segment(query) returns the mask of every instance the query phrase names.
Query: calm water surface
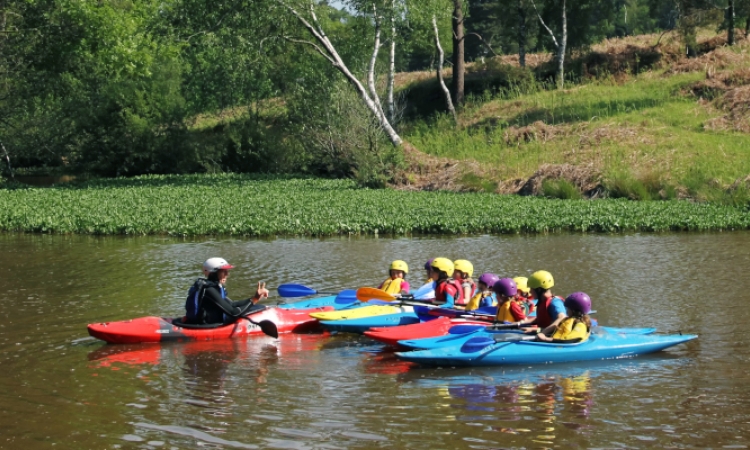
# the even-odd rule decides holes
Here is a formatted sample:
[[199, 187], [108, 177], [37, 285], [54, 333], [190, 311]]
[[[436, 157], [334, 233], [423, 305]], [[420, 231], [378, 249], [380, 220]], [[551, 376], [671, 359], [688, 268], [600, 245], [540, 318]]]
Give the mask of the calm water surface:
[[[500, 236], [382, 239], [373, 238], [186, 241], [168, 238], [106, 238], [71, 236], [0, 235], [0, 400], [0, 448], [34, 449], [271, 448], [287, 449], [394, 448], [425, 449], [562, 448], [747, 448], [750, 443], [750, 276], [750, 232], [721, 234]], [[492, 271], [505, 276], [527, 275], [541, 268], [552, 272], [556, 280], [555, 292], [562, 295], [581, 289], [591, 294], [600, 323], [615, 326], [654, 326], [664, 333], [699, 333], [700, 339], [651, 356], [626, 360], [516, 368], [421, 368], [396, 360], [390, 350], [366, 338], [349, 335], [287, 335], [212, 342], [157, 345], [106, 345], [87, 336], [86, 324], [149, 315], [182, 315], [186, 290], [198, 275], [202, 260], [221, 255], [237, 266], [229, 279], [229, 294], [237, 300], [251, 294], [253, 283], [262, 278], [271, 286], [295, 281], [320, 290], [351, 288], [382, 282], [391, 259], [405, 259], [411, 267], [410, 280], [420, 285], [424, 260], [434, 256], [470, 259], [478, 272]]]

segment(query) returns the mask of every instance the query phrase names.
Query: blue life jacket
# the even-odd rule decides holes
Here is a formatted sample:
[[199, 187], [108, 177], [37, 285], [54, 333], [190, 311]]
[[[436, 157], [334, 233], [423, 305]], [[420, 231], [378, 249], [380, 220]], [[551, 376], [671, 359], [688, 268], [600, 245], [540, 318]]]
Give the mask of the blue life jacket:
[[[185, 303], [186, 315], [187, 323], [198, 324], [205, 323], [206, 315], [206, 311], [203, 305], [203, 298], [207, 287], [218, 284], [203, 278], [198, 278], [190, 288]], [[226, 292], [222, 285], [220, 286], [220, 291], [223, 298], [226, 298]]]

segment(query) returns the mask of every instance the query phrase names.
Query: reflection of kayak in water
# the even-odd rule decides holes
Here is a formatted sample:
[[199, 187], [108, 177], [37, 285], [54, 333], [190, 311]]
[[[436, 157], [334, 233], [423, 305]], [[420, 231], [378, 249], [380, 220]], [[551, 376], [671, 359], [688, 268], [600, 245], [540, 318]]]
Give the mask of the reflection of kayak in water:
[[91, 336], [113, 344], [157, 342], [225, 339], [246, 336], [264, 335], [260, 325], [249, 321], [258, 322], [269, 321], [275, 324], [279, 333], [300, 332], [312, 331], [319, 328], [318, 321], [310, 317], [310, 313], [316, 312], [329, 311], [334, 308], [329, 307], [301, 310], [291, 310], [269, 307], [250, 314], [245, 318], [241, 318], [232, 324], [216, 327], [189, 325], [184, 325], [174, 319], [151, 316], [122, 321], [88, 324], [88, 331]]
[[[318, 350], [320, 346], [320, 335], [310, 334], [296, 334], [274, 341], [251, 339], [215, 340], [205, 341], [189, 341], [167, 346], [148, 344], [126, 344], [114, 346], [106, 345], [101, 346], [87, 355], [88, 360], [94, 363], [99, 367], [108, 367], [116, 364], [129, 365], [155, 365], [179, 356], [186, 357], [193, 356], [208, 355], [224, 361], [251, 359], [255, 361], [266, 358], [267, 362], [277, 362], [279, 356], [285, 356], [283, 361], [286, 365], [297, 366], [304, 364], [302, 356]], [[295, 358], [295, 353], [300, 356]]]
[[593, 360], [630, 357], [659, 351], [697, 338], [697, 335], [651, 335], [607, 334], [592, 334], [586, 342], [568, 344], [526, 341], [496, 341], [492, 336], [479, 336], [468, 340], [462, 344], [427, 350], [395, 353], [399, 357], [408, 361], [430, 365], [455, 366], [531, 364]]

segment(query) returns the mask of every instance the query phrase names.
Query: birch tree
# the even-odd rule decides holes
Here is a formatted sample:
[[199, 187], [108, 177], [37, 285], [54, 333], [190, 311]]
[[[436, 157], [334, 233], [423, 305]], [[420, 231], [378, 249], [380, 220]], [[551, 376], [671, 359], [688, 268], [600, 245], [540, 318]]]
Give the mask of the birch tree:
[[567, 34], [566, 0], [562, 0], [561, 11], [561, 33], [559, 41], [552, 30], [547, 25], [544, 21], [541, 14], [537, 8], [534, 0], [531, 0], [533, 7], [542, 26], [544, 27], [551, 37], [557, 51], [556, 59], [557, 65], [557, 85], [558, 89], [564, 89], [564, 61], [568, 35]]
[[403, 142], [384, 111], [375, 85], [376, 75], [376, 63], [380, 49], [382, 45], [381, 38], [384, 15], [380, 8], [383, 3], [374, 1], [369, 3], [372, 12], [373, 26], [372, 47], [370, 51], [370, 59], [366, 69], [364, 85], [341, 56], [321, 25], [316, 10], [319, 5], [313, 0], [276, 0], [286, 11], [294, 16], [305, 31], [307, 38], [301, 38], [294, 36], [283, 36], [289, 41], [308, 46], [330, 63], [337, 70], [341, 73], [357, 93], [360, 99], [375, 118], [378, 123], [394, 146], [400, 146]]

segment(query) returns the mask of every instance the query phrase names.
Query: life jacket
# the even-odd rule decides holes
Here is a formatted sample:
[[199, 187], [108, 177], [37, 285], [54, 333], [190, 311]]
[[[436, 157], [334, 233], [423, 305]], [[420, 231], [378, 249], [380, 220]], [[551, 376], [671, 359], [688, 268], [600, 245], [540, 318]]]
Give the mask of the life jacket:
[[504, 302], [500, 305], [498, 307], [497, 320], [507, 322], [514, 322], [517, 320], [512, 314], [510, 308], [511, 304], [514, 300], [511, 299]]
[[554, 298], [557, 298], [561, 300], [559, 297], [553, 296], [545, 301], [538, 301], [536, 311], [536, 324], [541, 328], [545, 328], [552, 324], [552, 322], [557, 318], [551, 318], [549, 315], [548, 308]]
[[[482, 304], [484, 300], [488, 298], [492, 300], [493, 295], [492, 291], [486, 291], [484, 292], [480, 292], [473, 296], [470, 301], [466, 304], [465, 309], [466, 311], [470, 311], [478, 309]], [[494, 301], [489, 302], [494, 304]]]
[[386, 292], [390, 294], [397, 294], [401, 293], [402, 289], [402, 283], [403, 279], [399, 278], [394, 279], [389, 278], [383, 282], [381, 289]]
[[[203, 299], [206, 288], [219, 284], [204, 278], [198, 278], [190, 288], [187, 296], [185, 305], [186, 313], [185, 318], [186, 323], [195, 324], [200, 324], [205, 323], [206, 312], [203, 303]], [[222, 297], [226, 297], [226, 292], [223, 286], [219, 285], [220, 290]]]
[[[476, 285], [473, 279], [469, 278], [461, 281], [456, 280], [460, 287], [461, 299], [455, 301], [455, 305], [460, 306], [465, 306], [476, 293]], [[471, 286], [470, 291], [469, 298], [464, 298], [464, 289], [462, 285], [465, 282], [469, 282]]]
[[463, 300], [463, 290], [459, 282], [451, 278], [436, 281], [438, 282], [435, 291], [435, 304], [445, 304], [447, 301], [447, 295], [450, 295], [454, 297], [454, 303], [457, 304]]

